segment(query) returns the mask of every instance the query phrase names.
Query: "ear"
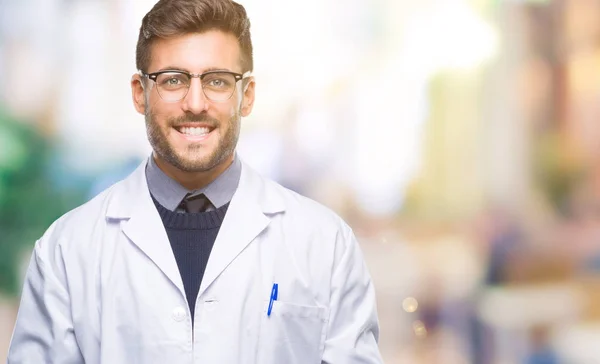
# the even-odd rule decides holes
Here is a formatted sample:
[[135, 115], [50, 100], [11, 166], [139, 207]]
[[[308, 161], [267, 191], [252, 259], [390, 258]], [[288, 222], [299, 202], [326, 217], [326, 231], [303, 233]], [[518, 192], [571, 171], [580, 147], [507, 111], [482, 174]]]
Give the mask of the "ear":
[[253, 108], [255, 97], [255, 82], [254, 77], [250, 77], [244, 89], [241, 108], [241, 115], [246, 118], [251, 112]]
[[146, 106], [145, 93], [143, 81], [140, 75], [136, 73], [132, 76], [131, 81], [132, 98], [133, 100], [134, 106], [137, 112], [145, 116]]

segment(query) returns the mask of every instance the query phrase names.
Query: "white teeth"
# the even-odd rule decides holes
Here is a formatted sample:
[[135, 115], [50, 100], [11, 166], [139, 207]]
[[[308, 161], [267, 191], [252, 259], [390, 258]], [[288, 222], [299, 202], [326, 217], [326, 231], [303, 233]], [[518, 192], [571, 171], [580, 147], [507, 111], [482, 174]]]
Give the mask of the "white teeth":
[[183, 127], [179, 129], [181, 133], [192, 136], [201, 136], [209, 133], [210, 129], [206, 127]]

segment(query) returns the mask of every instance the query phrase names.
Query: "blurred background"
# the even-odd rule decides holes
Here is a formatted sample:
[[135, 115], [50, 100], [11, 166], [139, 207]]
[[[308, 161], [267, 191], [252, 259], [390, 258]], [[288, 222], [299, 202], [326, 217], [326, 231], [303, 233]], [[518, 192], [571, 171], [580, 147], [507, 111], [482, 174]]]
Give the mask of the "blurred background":
[[[244, 0], [252, 22], [258, 98], [252, 116], [244, 120], [239, 150], [242, 158], [269, 177], [334, 209], [351, 224], [358, 236], [376, 286], [381, 327], [380, 347], [387, 363], [523, 363], [527, 364], [600, 363], [600, 82], [600, 0]], [[135, 71], [134, 52], [140, 21], [155, 0], [0, 0], [0, 361], [4, 362], [15, 318], [25, 266], [34, 243], [52, 221], [131, 172], [150, 152], [143, 121], [131, 104], [129, 81]]]

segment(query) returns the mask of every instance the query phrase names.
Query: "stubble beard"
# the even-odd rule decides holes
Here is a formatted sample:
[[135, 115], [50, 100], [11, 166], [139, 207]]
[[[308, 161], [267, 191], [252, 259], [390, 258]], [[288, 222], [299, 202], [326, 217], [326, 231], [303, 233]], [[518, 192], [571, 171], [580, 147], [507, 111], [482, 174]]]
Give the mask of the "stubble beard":
[[182, 155], [177, 153], [174, 148], [170, 145], [165, 133], [160, 127], [156, 120], [157, 116], [150, 111], [152, 110], [147, 110], [145, 116], [147, 136], [151, 146], [157, 156], [176, 168], [185, 172], [205, 172], [210, 170], [221, 164], [234, 153], [239, 137], [240, 132], [241, 116], [239, 112], [234, 112], [229, 121], [229, 129], [221, 129], [221, 122], [204, 114], [200, 115], [185, 116], [176, 118], [169, 118], [166, 123], [166, 128], [183, 123], [203, 122], [219, 129], [220, 132], [226, 131], [220, 138], [215, 149], [206, 156], [206, 146], [199, 143], [189, 145]]

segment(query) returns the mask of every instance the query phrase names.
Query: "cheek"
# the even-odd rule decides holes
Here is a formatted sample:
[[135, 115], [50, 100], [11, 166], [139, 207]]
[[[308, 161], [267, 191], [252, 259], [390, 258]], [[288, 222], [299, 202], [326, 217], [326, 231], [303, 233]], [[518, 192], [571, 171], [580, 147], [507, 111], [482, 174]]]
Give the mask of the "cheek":
[[162, 102], [151, 98], [149, 105], [146, 110], [147, 113], [150, 113], [154, 122], [162, 126], [166, 125], [168, 120], [176, 117], [181, 114], [175, 106], [171, 105], [166, 105]]
[[230, 108], [229, 117], [232, 118], [236, 116], [238, 112], [237, 107], [238, 106], [233, 106], [235, 107]]
[[229, 110], [229, 117], [232, 118], [238, 115], [241, 111], [242, 99], [240, 98], [236, 98], [233, 103]]
[[218, 120], [221, 126], [226, 126], [230, 124], [230, 119], [238, 114], [238, 105], [237, 101], [231, 100], [231, 103], [215, 104], [208, 111], [208, 117]]
[[153, 114], [158, 114], [162, 113], [165, 108], [156, 95], [150, 95], [147, 100], [147, 105], [150, 107]]

